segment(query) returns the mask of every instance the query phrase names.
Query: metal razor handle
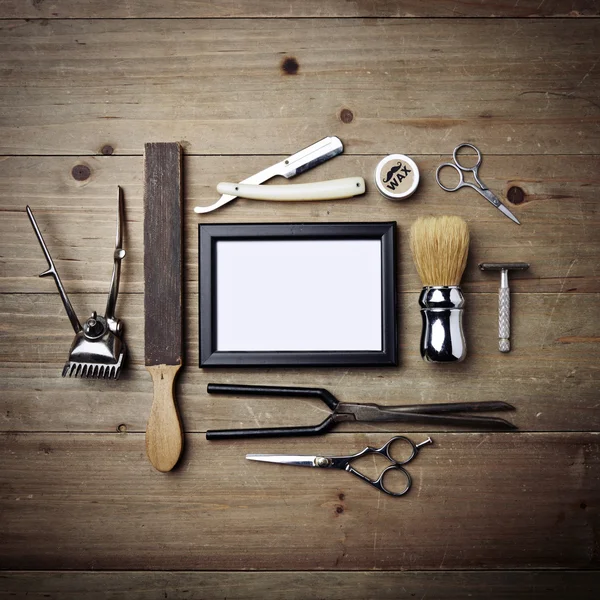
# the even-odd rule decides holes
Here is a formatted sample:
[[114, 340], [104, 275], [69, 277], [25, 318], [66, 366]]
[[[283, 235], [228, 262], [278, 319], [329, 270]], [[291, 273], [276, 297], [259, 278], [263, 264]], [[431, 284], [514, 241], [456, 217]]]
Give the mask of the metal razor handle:
[[461, 362], [466, 356], [466, 344], [463, 331], [462, 320], [464, 297], [458, 286], [432, 286], [423, 288], [419, 300], [422, 318], [421, 353], [422, 358], [427, 362], [445, 363], [450, 362]]
[[507, 353], [511, 351], [510, 338], [510, 293], [508, 281], [508, 274], [509, 270], [516, 270], [523, 271], [529, 268], [529, 263], [515, 263], [517, 262], [493, 263], [480, 263], [479, 268], [483, 271], [500, 271], [499, 302], [498, 307], [499, 323], [498, 327], [499, 347], [500, 352]]
[[510, 291], [508, 287], [501, 287], [499, 290], [499, 302], [498, 306], [499, 310], [499, 321], [498, 325], [499, 347], [500, 352], [506, 353], [510, 351]]

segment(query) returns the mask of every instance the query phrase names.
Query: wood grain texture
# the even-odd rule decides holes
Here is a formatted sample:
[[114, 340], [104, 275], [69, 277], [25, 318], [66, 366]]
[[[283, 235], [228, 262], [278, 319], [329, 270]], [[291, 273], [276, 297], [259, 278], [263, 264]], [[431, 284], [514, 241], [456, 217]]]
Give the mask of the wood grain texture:
[[[381, 156], [340, 156], [290, 181], [303, 182], [361, 174], [367, 179], [367, 194], [350, 200], [307, 204], [267, 203], [239, 200], [202, 217], [192, 213], [195, 205], [210, 205], [218, 196], [215, 190], [217, 182], [234, 177], [242, 179], [284, 158], [280, 156], [220, 157], [185, 156], [184, 241], [184, 277], [188, 291], [197, 291], [197, 223], [302, 222], [390, 220], [398, 221], [398, 291], [419, 291], [421, 286], [409, 250], [408, 231], [413, 220], [425, 214], [457, 214], [468, 221], [471, 234], [471, 255], [463, 281], [464, 291], [497, 294], [498, 281], [477, 269], [478, 262], [504, 261], [532, 263], [529, 271], [510, 278], [512, 291], [572, 294], [600, 291], [600, 268], [597, 258], [600, 248], [600, 157], [596, 156], [499, 156], [488, 154], [488, 145], [480, 145], [485, 158], [479, 175], [524, 224], [516, 226], [471, 189], [447, 194], [435, 182], [435, 170], [440, 163], [449, 158], [454, 140], [447, 145], [448, 155], [413, 156], [421, 171], [421, 186], [410, 200], [398, 204], [382, 197], [372, 183], [372, 175]], [[3, 291], [23, 293], [55, 293], [50, 282], [36, 277], [46, 264], [24, 210], [30, 203], [70, 296], [85, 292], [106, 293], [111, 272], [114, 232], [115, 186], [123, 185], [125, 196], [125, 239], [127, 258], [122, 262], [121, 293], [143, 293], [143, 161], [141, 157], [0, 157], [0, 283]], [[83, 182], [73, 178], [72, 169], [80, 165], [88, 168], [91, 176]], [[521, 189], [523, 201], [515, 205], [506, 199], [510, 189]], [[94, 214], [94, 228], [88, 232], [86, 226], [90, 212]], [[401, 150], [399, 141], [388, 150]], [[297, 146], [314, 141], [306, 137]]]
[[[399, 347], [400, 364], [399, 368], [339, 369], [199, 369], [197, 306], [197, 296], [189, 293], [185, 345], [188, 366], [179, 375], [177, 389], [178, 402], [187, 432], [255, 425], [268, 426], [314, 424], [324, 419], [323, 405], [277, 399], [229, 398], [206, 395], [206, 384], [212, 382], [326, 387], [343, 401], [391, 404], [411, 404], [468, 400], [503, 400], [514, 404], [518, 411], [507, 416], [522, 429], [539, 431], [595, 429], [598, 421], [599, 358], [598, 321], [599, 294], [513, 294], [512, 352], [505, 356], [497, 351], [497, 294], [466, 294], [464, 326], [469, 351], [467, 361], [444, 370], [423, 362], [418, 354], [421, 323], [416, 292], [399, 296]], [[59, 376], [73, 335], [57, 295], [4, 295], [0, 343], [0, 389], [4, 410], [0, 412], [0, 429], [7, 431], [114, 431], [121, 425], [132, 431], [144, 431], [152, 395], [149, 377], [143, 366], [143, 324], [141, 295], [121, 294], [119, 300], [129, 352], [129, 363], [118, 382], [66, 380]], [[75, 309], [88, 311], [101, 302], [103, 296], [76, 296]], [[394, 426], [343, 425], [342, 429], [394, 431]], [[410, 430], [423, 430], [423, 426], [413, 425]]]
[[347, 572], [192, 572], [188, 571], [160, 572], [0, 572], [0, 598], [39, 600], [85, 599], [90, 600], [163, 600], [167, 598], [185, 598], [189, 600], [203, 600], [207, 598], [226, 598], [230, 600], [306, 600], [313, 597], [322, 600], [396, 600], [400, 598], [419, 598], [425, 592], [428, 597], [438, 600], [464, 600], [466, 593], [472, 597], [493, 600], [563, 600], [568, 597], [572, 600], [596, 600], [600, 576], [599, 571], [481, 571]]
[[[243, 444], [208, 442], [199, 434], [191, 434], [179, 468], [166, 475], [156, 473], [145, 459], [143, 435], [117, 433], [92, 435], [62, 434], [1, 435], [0, 445], [3, 467], [0, 471], [0, 513], [0, 562], [5, 569], [185, 569], [356, 570], [599, 568], [597, 548], [600, 458], [598, 434], [432, 434], [433, 442], [410, 465], [414, 486], [402, 499], [385, 496], [349, 474], [245, 461], [246, 452], [339, 454], [387, 441], [384, 434], [335, 434], [308, 440], [246, 440]], [[383, 466], [370, 458], [356, 464], [371, 477]], [[420, 442], [424, 434], [410, 436]]]
[[180, 145], [176, 143], [147, 143], [145, 147], [144, 166], [144, 280], [145, 358], [146, 366], [167, 365], [182, 365], [183, 298], [182, 293], [183, 267], [183, 245], [182, 158]]
[[87, 18], [204, 18], [211, 17], [228, 18], [237, 17], [412, 17], [535, 17], [568, 16], [572, 17], [597, 16], [600, 12], [597, 2], [593, 0], [520, 0], [510, 4], [497, 1], [488, 1], [477, 4], [463, 0], [430, 0], [423, 2], [416, 0], [376, 0], [368, 2], [348, 2], [344, 0], [329, 0], [325, 3], [318, 0], [293, 0], [283, 5], [264, 0], [243, 1], [228, 0], [215, 3], [190, 0], [179, 0], [176, 4], [154, 0], [145, 1], [133, 0], [126, 2], [91, 0], [83, 5], [75, 0], [35, 0], [30, 3], [25, 3], [18, 0], [4, 0], [0, 6], [0, 18]]
[[0, 154], [97, 154], [108, 144], [117, 154], [141, 153], [147, 139], [180, 140], [187, 152], [205, 154], [290, 154], [327, 134], [342, 137], [350, 154], [386, 154], [395, 149], [407, 154], [450, 152], [456, 140], [485, 144], [484, 150], [511, 155], [597, 153], [600, 141], [599, 77], [600, 19], [571, 20], [315, 19], [116, 20], [10, 20], [0, 22], [0, 65], [2, 92]]
[[[0, 9], [0, 432], [0, 598], [307, 598], [499, 598], [588, 599], [597, 597], [600, 481], [598, 453], [599, 323], [600, 21], [596, 19], [441, 19], [396, 17], [599, 16], [596, 0], [495, 2], [401, 1], [210, 2], [3, 0]], [[401, 365], [398, 369], [218, 370], [207, 373], [197, 368], [197, 205], [214, 202], [217, 181], [239, 181], [324, 136], [337, 135], [344, 141], [345, 154], [291, 181], [297, 183], [357, 175], [367, 178], [367, 195], [352, 201], [283, 206], [237, 200], [201, 222], [265, 222], [395, 220], [399, 223], [398, 272]], [[145, 459], [144, 436], [153, 388], [143, 364], [143, 146], [149, 140], [178, 140], [185, 149], [184, 257], [186, 366], [175, 385], [190, 439], [180, 465], [167, 475], [158, 474]], [[343, 425], [336, 433], [309, 440], [257, 440], [251, 443], [207, 443], [205, 429], [321, 422], [324, 408], [316, 403], [207, 396], [207, 382], [325, 386], [342, 400], [385, 404], [504, 399], [518, 408], [508, 416], [521, 430], [513, 434], [426, 431], [420, 426]], [[465, 280], [469, 359], [454, 369], [433, 369], [419, 359], [418, 279], [408, 251], [408, 228], [417, 215], [459, 214], [469, 222], [473, 240]], [[73, 336], [52, 283], [36, 277], [45, 264], [23, 209], [31, 204], [77, 312], [105, 307], [114, 246], [115, 185], [125, 187], [126, 250], [118, 309], [131, 359], [119, 382], [62, 379], [59, 374]], [[403, 499], [386, 498], [350, 475], [246, 462], [245, 452], [345, 452], [386, 441], [392, 432], [435, 439], [411, 466], [415, 489]], [[464, 140], [477, 144], [485, 156], [480, 176], [524, 223], [516, 227], [473, 193], [446, 194], [434, 182], [435, 168]], [[513, 279], [513, 351], [504, 357], [496, 349], [497, 280], [477, 269], [478, 261], [530, 261], [531, 271]], [[389, 203], [370, 186], [377, 161], [390, 152], [410, 153], [421, 168], [422, 186], [407, 203]], [[373, 476], [373, 462], [360, 465]]]

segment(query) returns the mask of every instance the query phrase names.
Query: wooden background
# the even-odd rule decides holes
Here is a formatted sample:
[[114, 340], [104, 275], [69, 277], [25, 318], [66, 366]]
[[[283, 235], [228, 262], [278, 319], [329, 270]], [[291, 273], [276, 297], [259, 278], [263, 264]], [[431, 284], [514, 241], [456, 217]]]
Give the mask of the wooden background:
[[[57, 598], [443, 598], [594, 598], [600, 585], [599, 496], [599, 386], [600, 6], [596, 0], [523, 0], [514, 2], [376, 1], [233, 2], [151, 1], [1, 0], [0, 5], [0, 543], [0, 597]], [[325, 221], [396, 220], [399, 228], [398, 269], [400, 367], [392, 369], [270, 369], [201, 371], [198, 367], [197, 230], [198, 222]], [[143, 365], [142, 150], [147, 141], [181, 141], [185, 150], [186, 356], [177, 391], [186, 431], [186, 449], [179, 468], [167, 475], [154, 472], [144, 454], [144, 431], [151, 404], [151, 380]], [[515, 403], [518, 432], [508, 434], [403, 426], [346, 426], [322, 438], [206, 443], [206, 428], [312, 423], [324, 418], [322, 405], [295, 401], [207, 396], [206, 383], [219, 382], [325, 386], [343, 400], [388, 404], [470, 400], [504, 400]], [[420, 322], [416, 301], [420, 287], [407, 245], [409, 225], [421, 214], [461, 214], [470, 224], [473, 243], [464, 282], [469, 356], [460, 366], [424, 365], [418, 354]], [[23, 208], [31, 204], [80, 319], [105, 306], [111, 268], [118, 184], [124, 187], [126, 204], [125, 258], [117, 314], [125, 323], [130, 360], [119, 383], [60, 377], [73, 333], [51, 280], [36, 278], [46, 265]], [[359, 174], [367, 178], [369, 193], [352, 201], [284, 205], [238, 201], [206, 217], [193, 214], [193, 206], [213, 203], [219, 180], [239, 180], [327, 135], [339, 135], [346, 153], [297, 179], [297, 183]], [[430, 434], [434, 440], [411, 465], [414, 489], [402, 500], [386, 497], [347, 475], [246, 462], [245, 452], [343, 453], [388, 440], [391, 433], [408, 433], [417, 443]], [[445, 193], [434, 182], [435, 167], [462, 141], [474, 142], [485, 155], [481, 177], [524, 223], [519, 228], [473, 192]], [[422, 184], [413, 199], [397, 204], [384, 199], [374, 189], [372, 174], [377, 161], [392, 151], [412, 155], [422, 169]], [[530, 261], [531, 269], [512, 278], [513, 352], [501, 356], [496, 347], [497, 276], [478, 272], [478, 261]]]

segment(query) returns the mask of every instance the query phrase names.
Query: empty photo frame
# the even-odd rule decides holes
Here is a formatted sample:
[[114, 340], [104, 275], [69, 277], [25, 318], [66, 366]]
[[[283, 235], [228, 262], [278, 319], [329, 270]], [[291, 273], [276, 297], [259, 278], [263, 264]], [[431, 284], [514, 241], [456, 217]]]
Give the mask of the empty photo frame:
[[199, 277], [200, 367], [247, 366], [397, 366], [396, 286], [395, 277], [395, 222], [368, 223], [251, 224], [199, 224]]

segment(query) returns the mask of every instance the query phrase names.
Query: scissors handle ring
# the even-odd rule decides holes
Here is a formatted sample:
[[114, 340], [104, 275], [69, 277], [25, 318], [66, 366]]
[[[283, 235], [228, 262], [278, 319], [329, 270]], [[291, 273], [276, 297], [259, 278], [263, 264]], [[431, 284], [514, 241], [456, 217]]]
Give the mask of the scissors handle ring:
[[[412, 485], [412, 479], [410, 475], [402, 465], [395, 462], [383, 470], [377, 479], [373, 480], [354, 468], [349, 463], [344, 469], [382, 492], [394, 497], [402, 496], [408, 492]], [[400, 471], [404, 476], [406, 480], [406, 485], [400, 492], [394, 492], [386, 487], [384, 481], [386, 474], [391, 471]]]
[[[392, 464], [392, 466], [396, 465], [400, 466], [408, 463], [416, 456], [418, 449], [414, 443], [408, 438], [404, 436], [394, 436], [380, 448], [376, 451], [380, 454], [384, 455]], [[392, 455], [391, 448], [397, 441], [402, 441], [402, 443], [406, 444], [410, 447], [411, 451], [410, 455], [406, 458], [402, 460], [399, 460]]]
[[[472, 171], [475, 175], [482, 162], [482, 157], [481, 153], [478, 148], [473, 145], [469, 143], [462, 143], [455, 147], [453, 154], [453, 158], [454, 162], [459, 169], [465, 171]], [[476, 152], [477, 156], [477, 161], [475, 165], [471, 167], [466, 167], [461, 165], [458, 155], [458, 151], [464, 147], [468, 147], [472, 149]]]
[[[457, 164], [449, 163], [443, 163], [437, 168], [436, 173], [436, 180], [439, 186], [445, 191], [450, 192], [454, 192], [456, 191], [465, 185], [463, 174], [461, 169]], [[452, 168], [458, 173], [459, 179], [457, 185], [453, 187], [448, 187], [443, 184], [440, 179], [439, 175], [441, 170], [447, 167]]]
[[[388, 495], [397, 497], [405, 495], [410, 489], [412, 485], [412, 479], [408, 471], [399, 463], [395, 463], [385, 468], [377, 479], [373, 481], [373, 485], [380, 490]], [[400, 471], [406, 479], [406, 485], [401, 491], [395, 492], [386, 488], [384, 482], [386, 474], [392, 471]]]

